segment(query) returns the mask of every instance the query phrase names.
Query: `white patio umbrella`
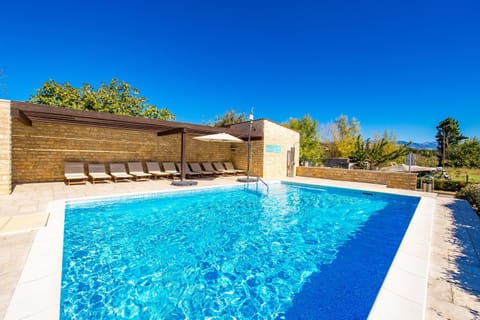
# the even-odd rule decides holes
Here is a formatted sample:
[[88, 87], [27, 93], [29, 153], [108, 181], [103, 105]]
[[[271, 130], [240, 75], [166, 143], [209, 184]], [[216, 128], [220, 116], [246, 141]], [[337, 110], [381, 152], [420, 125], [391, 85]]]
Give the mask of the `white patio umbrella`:
[[216, 133], [218, 134], [213, 134], [202, 136], [192, 138], [201, 141], [218, 142], [239, 143], [244, 143], [244, 141], [238, 138], [227, 133]]

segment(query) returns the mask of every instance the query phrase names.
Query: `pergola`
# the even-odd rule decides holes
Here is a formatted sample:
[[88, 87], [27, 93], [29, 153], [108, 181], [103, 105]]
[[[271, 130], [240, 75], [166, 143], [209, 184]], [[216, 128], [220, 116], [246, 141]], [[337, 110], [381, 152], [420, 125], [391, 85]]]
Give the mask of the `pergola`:
[[[11, 101], [12, 117], [18, 118], [24, 125], [32, 126], [32, 122], [44, 122], [91, 126], [124, 129], [153, 131], [157, 132], [157, 136], [163, 136], [175, 134], [181, 134], [181, 181], [185, 180], [186, 157], [185, 153], [186, 147], [186, 134], [195, 136], [219, 133], [227, 133], [246, 141], [248, 137], [248, 132], [236, 130], [226, 127], [216, 127], [172, 121], [151, 119], [91, 111], [70, 109], [61, 107], [48, 106], [29, 103]], [[263, 139], [261, 135], [254, 135], [251, 140], [258, 140]]]

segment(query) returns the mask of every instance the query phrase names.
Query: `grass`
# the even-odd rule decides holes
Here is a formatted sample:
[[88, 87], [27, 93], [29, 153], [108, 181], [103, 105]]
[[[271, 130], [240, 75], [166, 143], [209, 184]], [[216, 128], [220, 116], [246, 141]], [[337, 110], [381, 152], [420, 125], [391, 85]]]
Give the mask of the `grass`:
[[480, 183], [480, 168], [471, 169], [467, 168], [447, 168], [447, 171], [448, 175], [453, 179], [451, 180], [460, 181], [466, 181], [466, 176], [468, 173], [468, 181], [471, 182], [476, 183]]

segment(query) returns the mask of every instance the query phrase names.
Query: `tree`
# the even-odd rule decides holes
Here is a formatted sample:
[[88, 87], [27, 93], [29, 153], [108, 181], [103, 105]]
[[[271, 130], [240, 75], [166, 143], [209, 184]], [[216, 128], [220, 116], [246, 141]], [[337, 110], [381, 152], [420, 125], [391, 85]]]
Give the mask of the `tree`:
[[315, 165], [319, 164], [324, 157], [323, 147], [322, 149], [320, 139], [318, 132], [318, 122], [310, 117], [310, 115], [304, 115], [303, 119], [290, 118], [286, 125], [287, 127], [297, 131], [300, 133], [300, 162], [308, 161]]
[[412, 151], [415, 155], [415, 164], [421, 166], [433, 167], [437, 166], [438, 160], [437, 162], [436, 152], [435, 150], [423, 149], [418, 149], [416, 150], [412, 150]]
[[74, 109], [95, 111], [149, 118], [152, 119], [175, 120], [175, 115], [165, 108], [159, 109], [155, 106], [148, 103], [146, 98], [139, 95], [139, 90], [127, 83], [114, 78], [107, 84], [103, 82], [97, 90], [90, 84], [84, 83], [80, 88], [76, 88], [67, 82], [60, 84], [53, 80], [45, 81], [41, 88], [37, 89], [37, 93], [30, 97], [29, 102]]
[[467, 138], [461, 134], [458, 121], [452, 118], [453, 117], [448, 117], [439, 123], [436, 128], [437, 130], [436, 138], [437, 142], [437, 156], [439, 161], [438, 165], [442, 167], [448, 165], [447, 160], [449, 156], [450, 151], [463, 140]]
[[[392, 154], [392, 157], [399, 148], [399, 145], [398, 145], [396, 136], [394, 132], [390, 132], [386, 129], [381, 137], [379, 134], [375, 134], [374, 139], [374, 141], [385, 141], [384, 152], [386, 154]], [[405, 160], [404, 154], [398, 154], [400, 155], [396, 158], [392, 158], [387, 161], [389, 161], [399, 163], [397, 162], [403, 163]], [[410, 142], [406, 144], [408, 146], [412, 143]]]
[[216, 117], [213, 126], [218, 127], [222, 127], [238, 123], [244, 122], [248, 120], [248, 116], [244, 113], [240, 113], [232, 109], [226, 111], [223, 115], [219, 116]]
[[449, 158], [451, 163], [456, 167], [461, 167], [476, 168], [480, 167], [480, 141], [476, 137], [469, 139], [467, 139], [461, 143], [456, 145], [450, 149], [449, 154]]
[[380, 140], [374, 141], [368, 139], [364, 141], [362, 135], [357, 135], [355, 143], [355, 148], [350, 156], [350, 160], [357, 163], [361, 167], [365, 169], [370, 168], [378, 169], [383, 164], [389, 161], [395, 160], [411, 152], [408, 147], [411, 143], [399, 146], [392, 150], [389, 145], [392, 142], [383, 136]]
[[356, 140], [358, 135], [360, 131], [360, 124], [353, 116], [349, 121], [348, 116], [340, 115], [334, 122], [330, 127], [330, 133], [334, 142], [329, 145], [329, 155], [332, 157], [340, 157], [345, 158], [349, 156], [355, 149]]

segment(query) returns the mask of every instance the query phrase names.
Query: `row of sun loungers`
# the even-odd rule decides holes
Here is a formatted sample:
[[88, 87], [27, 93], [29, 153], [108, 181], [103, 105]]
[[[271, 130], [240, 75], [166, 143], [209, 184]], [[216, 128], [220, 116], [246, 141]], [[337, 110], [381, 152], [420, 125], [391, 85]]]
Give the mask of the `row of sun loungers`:
[[[160, 162], [145, 162], [146, 172], [141, 162], [128, 162], [125, 166], [125, 163], [110, 163], [108, 174], [105, 164], [87, 164], [88, 171], [85, 175], [85, 166], [83, 162], [65, 162], [65, 179], [67, 184], [74, 183], [85, 183], [89, 179], [93, 185], [96, 181], [113, 180], [114, 182], [135, 180], [136, 181], [153, 179], [165, 177], [173, 179], [181, 175], [181, 163], [167, 162], [162, 162], [163, 170], [160, 167]], [[212, 176], [217, 175], [245, 173], [244, 170], [235, 169], [232, 162], [215, 162], [213, 163], [207, 162], [200, 163], [186, 163], [185, 173], [187, 177], [193, 177]]]

